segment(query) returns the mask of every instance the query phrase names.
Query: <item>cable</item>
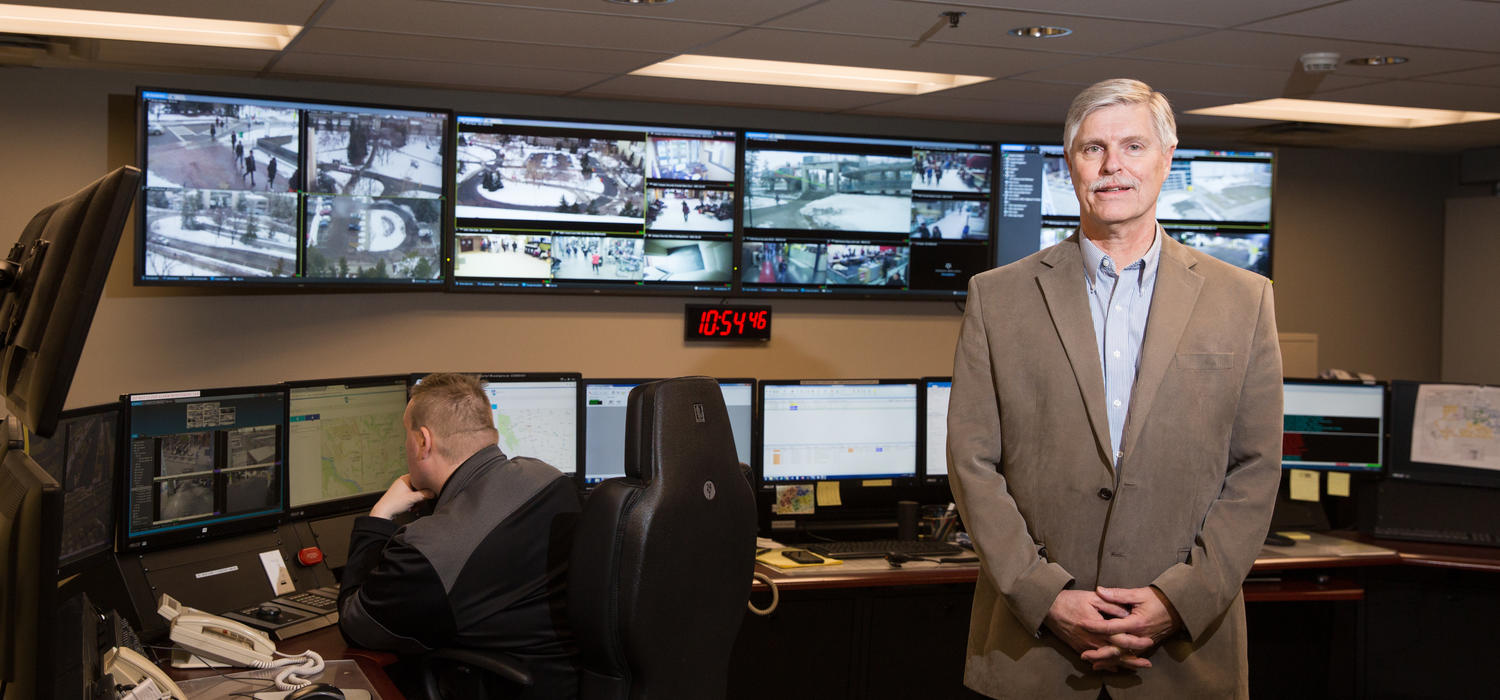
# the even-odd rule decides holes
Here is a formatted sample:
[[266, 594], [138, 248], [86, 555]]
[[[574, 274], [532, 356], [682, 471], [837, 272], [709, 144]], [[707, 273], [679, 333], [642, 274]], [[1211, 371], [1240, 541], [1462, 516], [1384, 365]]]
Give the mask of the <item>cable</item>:
[[779, 589], [773, 580], [768, 575], [758, 572], [754, 572], [753, 578], [764, 583], [770, 588], [772, 595], [772, 600], [768, 607], [764, 608], [758, 608], [751, 602], [746, 601], [748, 609], [753, 613], [759, 616], [765, 616], [769, 615], [776, 610], [779, 605]]
[[324, 668], [324, 660], [317, 652], [307, 650], [300, 654], [286, 654], [278, 651], [273, 653], [284, 658], [268, 662], [254, 662], [253, 667], [260, 669], [282, 668], [275, 678], [277, 689], [291, 691], [312, 683], [305, 677], [322, 672]]

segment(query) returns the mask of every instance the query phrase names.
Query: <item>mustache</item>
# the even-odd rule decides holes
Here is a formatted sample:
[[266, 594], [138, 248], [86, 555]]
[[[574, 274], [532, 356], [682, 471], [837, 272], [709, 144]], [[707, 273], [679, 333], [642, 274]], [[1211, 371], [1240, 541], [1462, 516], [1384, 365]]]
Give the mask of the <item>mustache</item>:
[[1092, 192], [1096, 192], [1103, 189], [1120, 187], [1138, 189], [1140, 185], [1140, 181], [1130, 176], [1120, 175], [1116, 175], [1099, 179], [1088, 184], [1088, 190]]

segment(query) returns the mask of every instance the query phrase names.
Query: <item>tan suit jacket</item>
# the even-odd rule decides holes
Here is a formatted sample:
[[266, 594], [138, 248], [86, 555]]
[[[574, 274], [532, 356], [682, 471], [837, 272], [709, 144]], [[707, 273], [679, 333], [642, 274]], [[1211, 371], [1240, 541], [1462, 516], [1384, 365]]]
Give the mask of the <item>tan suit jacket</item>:
[[[1240, 589], [1266, 534], [1280, 476], [1282, 413], [1281, 365], [1270, 282], [1165, 238], [1117, 467], [1112, 460], [1103, 376], [1091, 319], [1078, 234], [1063, 243], [972, 279], [956, 356], [948, 423], [951, 486], [983, 564], [973, 603], [965, 683], [995, 698], [1095, 698], [1102, 683], [1117, 700], [1140, 697], [1227, 698], [1248, 696], [1244, 609]], [[1151, 652], [1152, 668], [1138, 672], [1096, 673], [1043, 625], [1049, 606], [1063, 589], [1149, 586], [1166, 594], [1186, 628]]]

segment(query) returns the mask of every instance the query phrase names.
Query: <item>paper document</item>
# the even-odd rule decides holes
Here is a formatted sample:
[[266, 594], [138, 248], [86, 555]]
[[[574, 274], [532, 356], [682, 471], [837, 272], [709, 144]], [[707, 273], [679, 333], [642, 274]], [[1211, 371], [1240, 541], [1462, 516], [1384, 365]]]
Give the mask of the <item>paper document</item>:
[[1411, 461], [1418, 462], [1500, 470], [1500, 387], [1429, 384], [1419, 387], [1415, 409], [1412, 433]]

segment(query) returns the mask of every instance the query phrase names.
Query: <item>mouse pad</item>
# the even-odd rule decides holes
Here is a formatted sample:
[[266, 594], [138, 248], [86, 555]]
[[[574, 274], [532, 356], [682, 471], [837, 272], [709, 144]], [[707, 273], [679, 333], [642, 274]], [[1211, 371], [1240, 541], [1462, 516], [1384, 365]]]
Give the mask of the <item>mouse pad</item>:
[[[259, 700], [283, 700], [291, 691], [269, 691], [256, 693], [251, 696]], [[368, 691], [357, 689], [342, 690], [345, 696], [345, 700], [371, 700], [371, 696]]]
[[757, 556], [757, 560], [778, 568], [787, 569], [815, 566], [824, 566], [842, 564], [842, 560], [824, 557], [820, 563], [801, 563], [793, 561], [785, 557], [783, 552], [789, 549], [799, 549], [797, 548], [781, 548], [768, 551]]

